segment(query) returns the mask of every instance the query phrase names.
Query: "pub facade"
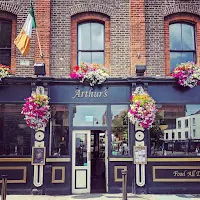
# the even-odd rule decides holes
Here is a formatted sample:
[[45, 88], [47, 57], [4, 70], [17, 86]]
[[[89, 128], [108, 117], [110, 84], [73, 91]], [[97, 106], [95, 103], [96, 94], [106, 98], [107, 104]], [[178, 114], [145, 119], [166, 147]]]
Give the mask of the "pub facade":
[[[22, 25], [29, 10], [29, 0], [23, 2], [19, 0], [14, 3], [10, 1], [0, 1], [0, 39], [0, 63], [11, 66], [13, 76], [4, 78], [0, 83], [0, 175], [6, 174], [8, 178], [8, 194], [35, 194], [62, 195], [82, 193], [120, 193], [122, 188], [122, 170], [127, 170], [128, 176], [127, 186], [128, 192], [137, 194], [144, 193], [156, 194], [161, 193], [199, 193], [200, 159], [200, 101], [199, 86], [192, 88], [179, 86], [175, 79], [169, 76], [175, 65], [183, 62], [192, 61], [199, 65], [199, 36], [200, 12], [197, 8], [200, 3], [196, 1], [177, 1], [123, 0], [103, 1], [99, 0], [85, 1], [64, 1], [50, 0], [40, 4], [38, 0], [33, 1], [38, 29], [40, 36], [44, 57], [40, 59], [37, 41], [33, 31], [30, 54], [24, 58], [14, 46], [13, 42]], [[157, 113], [152, 127], [148, 129], [130, 123], [127, 115], [130, 105], [130, 95], [140, 87], [144, 89], [156, 102]], [[21, 112], [25, 99], [35, 91], [48, 95], [50, 99], [50, 107], [51, 117], [45, 129], [35, 131], [28, 127]], [[82, 62], [105, 64], [110, 72], [110, 77], [100, 85], [91, 86], [69, 78], [71, 70]], [[33, 65], [37, 62], [43, 62], [46, 66], [46, 76], [34, 77]], [[137, 76], [136, 70], [145, 66], [146, 70], [143, 76]], [[142, 158], [140, 148], [144, 154]], [[6, 39], [10, 34], [10, 40]], [[44, 9], [46, 16], [44, 20]]]

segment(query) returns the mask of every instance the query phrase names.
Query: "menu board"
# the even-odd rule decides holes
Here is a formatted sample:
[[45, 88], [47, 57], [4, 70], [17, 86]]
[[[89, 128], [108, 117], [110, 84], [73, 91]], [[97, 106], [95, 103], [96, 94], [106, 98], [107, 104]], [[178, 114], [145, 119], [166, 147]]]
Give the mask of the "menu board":
[[147, 164], [147, 147], [145, 146], [134, 146], [134, 164]]

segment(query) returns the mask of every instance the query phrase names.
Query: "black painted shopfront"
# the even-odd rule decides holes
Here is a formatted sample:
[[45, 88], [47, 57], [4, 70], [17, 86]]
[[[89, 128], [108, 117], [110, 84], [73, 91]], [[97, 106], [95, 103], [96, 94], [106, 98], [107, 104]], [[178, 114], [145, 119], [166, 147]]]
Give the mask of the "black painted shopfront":
[[[93, 88], [70, 79], [36, 78], [19, 78], [12, 77], [4, 79], [0, 84], [0, 174], [8, 174], [8, 193], [29, 194], [33, 192], [44, 194], [61, 194], [100, 192], [116, 193], [121, 192], [122, 183], [121, 170], [128, 169], [128, 192], [135, 193], [198, 193], [200, 178], [200, 149], [200, 91], [199, 86], [192, 89], [179, 88], [174, 79], [160, 78], [156, 79], [147, 77], [127, 79], [109, 79], [101, 85]], [[30, 96], [37, 86], [43, 86], [50, 97], [51, 111], [51, 119], [45, 130], [46, 162], [43, 169], [43, 185], [37, 188], [33, 183], [34, 171], [31, 162], [31, 151], [34, 140], [34, 131], [27, 127], [20, 112], [24, 99]], [[156, 119], [152, 128], [148, 130], [139, 129], [128, 122], [127, 113], [130, 103], [130, 96], [137, 86], [141, 86], [155, 99], [158, 111], [156, 115]], [[134, 146], [141, 142], [147, 147], [147, 163], [142, 166], [134, 164]], [[144, 131], [144, 138], [141, 137]]]

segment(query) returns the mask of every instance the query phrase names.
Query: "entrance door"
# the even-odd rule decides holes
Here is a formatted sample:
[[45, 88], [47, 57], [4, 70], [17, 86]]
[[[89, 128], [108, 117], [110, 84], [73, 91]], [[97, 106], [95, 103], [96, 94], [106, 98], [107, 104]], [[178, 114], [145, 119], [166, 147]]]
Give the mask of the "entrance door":
[[90, 193], [90, 186], [91, 168], [91, 160], [90, 141], [90, 137], [91, 133], [90, 130], [85, 130], [79, 131], [81, 130], [74, 130], [72, 134], [72, 142], [73, 140], [72, 148], [72, 193]]

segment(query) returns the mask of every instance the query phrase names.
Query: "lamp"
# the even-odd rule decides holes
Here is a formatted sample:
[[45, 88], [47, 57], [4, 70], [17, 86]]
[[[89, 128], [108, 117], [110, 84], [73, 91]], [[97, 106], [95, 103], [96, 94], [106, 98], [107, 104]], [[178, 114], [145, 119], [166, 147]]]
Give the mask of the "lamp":
[[139, 76], [144, 76], [144, 72], [146, 71], [146, 65], [137, 65], [135, 66], [136, 70], [136, 75]]
[[35, 63], [34, 66], [34, 72], [36, 76], [42, 75], [41, 76], [47, 75], [46, 74], [45, 67], [45, 63]]

